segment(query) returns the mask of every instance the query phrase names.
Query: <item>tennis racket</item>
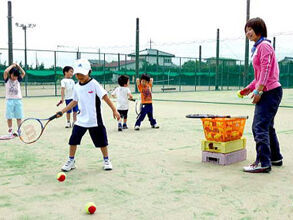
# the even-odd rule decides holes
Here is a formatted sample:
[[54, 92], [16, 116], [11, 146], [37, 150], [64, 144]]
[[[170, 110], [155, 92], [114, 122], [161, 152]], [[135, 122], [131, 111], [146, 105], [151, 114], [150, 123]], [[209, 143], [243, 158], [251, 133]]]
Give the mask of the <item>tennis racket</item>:
[[118, 86], [115, 87], [108, 90], [106, 90], [108, 94], [109, 97], [111, 97], [112, 93]]
[[248, 116], [237, 116], [225, 115], [221, 115], [205, 114], [190, 114], [185, 116], [187, 117], [185, 118], [244, 118], [248, 119]]
[[134, 100], [135, 102], [135, 111], [138, 117], [139, 113], [140, 114], [142, 106], [141, 101], [140, 99], [136, 99]]
[[21, 141], [25, 143], [26, 144], [30, 144], [35, 142], [40, 139], [45, 129], [49, 122], [53, 120], [59, 116], [59, 117], [62, 116], [62, 112], [58, 112], [58, 113], [46, 119], [30, 118], [23, 120], [18, 129], [18, 135]]
[[58, 107], [62, 102], [62, 100], [60, 100], [57, 104], [56, 106]]

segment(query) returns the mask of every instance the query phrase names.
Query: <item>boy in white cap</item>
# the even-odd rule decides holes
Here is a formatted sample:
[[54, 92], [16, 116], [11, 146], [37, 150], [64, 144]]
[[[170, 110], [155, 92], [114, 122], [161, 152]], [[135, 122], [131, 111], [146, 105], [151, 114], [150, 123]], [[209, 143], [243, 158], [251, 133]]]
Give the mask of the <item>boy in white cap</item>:
[[118, 120], [121, 118], [115, 107], [108, 97], [106, 92], [98, 82], [94, 79], [90, 77], [91, 71], [91, 67], [89, 61], [85, 59], [80, 59], [75, 61], [73, 68], [74, 70], [74, 74], [79, 82], [75, 85], [73, 95], [73, 99], [65, 108], [61, 110], [62, 114], [66, 112], [71, 109], [78, 104], [80, 112], [77, 116], [77, 120], [74, 125], [71, 136], [69, 140], [70, 149], [69, 150], [69, 158], [68, 160], [61, 169], [63, 171], [69, 171], [75, 168], [75, 161], [74, 157], [77, 149], [77, 145], [80, 145], [81, 139], [88, 129], [95, 147], [100, 148], [103, 155], [104, 161], [104, 170], [112, 170], [112, 165], [108, 156], [108, 151], [107, 147], [108, 143], [106, 129], [104, 126], [102, 118], [101, 102], [102, 98], [108, 105], [112, 109], [114, 118]]

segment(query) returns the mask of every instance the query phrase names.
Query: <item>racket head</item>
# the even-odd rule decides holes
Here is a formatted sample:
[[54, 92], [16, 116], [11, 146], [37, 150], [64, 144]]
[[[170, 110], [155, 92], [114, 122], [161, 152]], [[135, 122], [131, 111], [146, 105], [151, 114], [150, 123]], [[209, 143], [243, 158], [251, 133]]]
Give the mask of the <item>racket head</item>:
[[135, 111], [137, 115], [139, 115], [141, 111], [142, 105], [141, 104], [141, 100], [140, 99], [136, 99], [135, 102]]
[[27, 144], [30, 144], [35, 142], [39, 139], [42, 134], [44, 127], [44, 126], [40, 119], [34, 118], [30, 118], [23, 120], [18, 129], [18, 135], [21, 141]]

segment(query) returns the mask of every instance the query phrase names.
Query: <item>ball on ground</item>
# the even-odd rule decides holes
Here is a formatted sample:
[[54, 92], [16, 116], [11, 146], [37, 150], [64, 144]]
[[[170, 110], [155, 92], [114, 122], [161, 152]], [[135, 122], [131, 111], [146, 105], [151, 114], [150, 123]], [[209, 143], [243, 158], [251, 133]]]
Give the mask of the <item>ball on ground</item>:
[[66, 178], [66, 174], [63, 172], [61, 172], [57, 174], [57, 179], [59, 182], [63, 182]]
[[237, 93], [237, 95], [239, 98], [243, 98], [243, 94], [242, 96], [241, 91], [240, 89]]
[[92, 202], [90, 202], [86, 204], [85, 209], [87, 214], [94, 214], [96, 210], [96, 205]]

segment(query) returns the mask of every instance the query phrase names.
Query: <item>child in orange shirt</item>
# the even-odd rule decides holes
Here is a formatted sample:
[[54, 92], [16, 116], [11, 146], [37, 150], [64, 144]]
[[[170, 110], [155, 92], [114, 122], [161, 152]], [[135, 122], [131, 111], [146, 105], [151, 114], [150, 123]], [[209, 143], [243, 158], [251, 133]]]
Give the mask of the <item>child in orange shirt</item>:
[[152, 128], [159, 128], [159, 127], [156, 122], [157, 121], [153, 118], [153, 114], [152, 97], [151, 89], [153, 82], [153, 78], [150, 78], [150, 76], [146, 74], [142, 74], [141, 78], [139, 79], [137, 78], [136, 82], [138, 89], [141, 94], [141, 110], [139, 115], [135, 124], [135, 130], [140, 130], [140, 126], [146, 115], [148, 115], [149, 120]]

